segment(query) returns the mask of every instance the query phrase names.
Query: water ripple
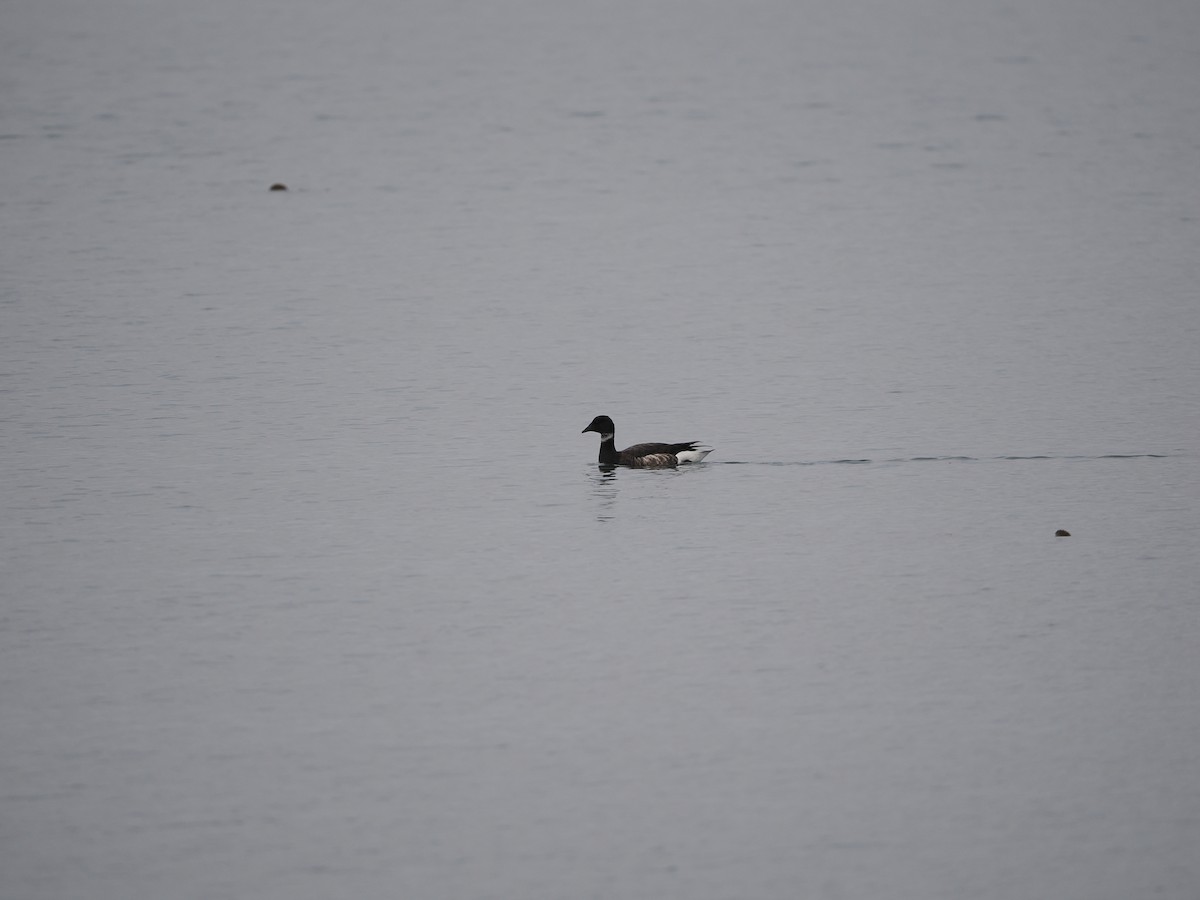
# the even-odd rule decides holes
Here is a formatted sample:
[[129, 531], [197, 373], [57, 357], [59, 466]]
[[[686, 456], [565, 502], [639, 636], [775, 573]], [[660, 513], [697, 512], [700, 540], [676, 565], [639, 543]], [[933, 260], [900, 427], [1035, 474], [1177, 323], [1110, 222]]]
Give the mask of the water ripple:
[[809, 466], [824, 465], [854, 465], [943, 462], [1033, 461], [1050, 460], [1116, 460], [1161, 459], [1171, 458], [1174, 454], [1149, 453], [1133, 454], [1122, 454], [1113, 453], [1093, 455], [1082, 454], [1060, 455], [1005, 455], [986, 457], [976, 457], [961, 455], [937, 455], [882, 459], [854, 458], [819, 460], [768, 461], [752, 460], [708, 460], [705, 465]]

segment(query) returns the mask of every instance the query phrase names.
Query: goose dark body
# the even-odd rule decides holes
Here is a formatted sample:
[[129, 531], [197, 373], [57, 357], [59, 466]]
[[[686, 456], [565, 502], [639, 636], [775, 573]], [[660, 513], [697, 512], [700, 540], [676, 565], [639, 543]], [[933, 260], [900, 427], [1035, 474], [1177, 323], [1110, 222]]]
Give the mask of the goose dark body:
[[685, 463], [702, 461], [712, 450], [696, 441], [673, 443], [652, 442], [636, 444], [618, 452], [615, 443], [615, 427], [611, 418], [607, 416], [598, 416], [580, 433], [595, 432], [602, 435], [598, 461], [601, 466], [614, 466], [621, 465], [636, 468], [670, 468]]

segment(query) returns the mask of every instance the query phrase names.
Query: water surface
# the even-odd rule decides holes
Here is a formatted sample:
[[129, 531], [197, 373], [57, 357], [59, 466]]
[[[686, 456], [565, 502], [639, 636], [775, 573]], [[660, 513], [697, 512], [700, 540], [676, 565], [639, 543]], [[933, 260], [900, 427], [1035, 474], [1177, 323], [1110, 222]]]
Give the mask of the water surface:
[[[857, 3], [314, 3], [42, 0], [9, 4], [0, 41], [3, 483], [0, 655], [5, 748], [0, 764], [0, 894], [24, 898], [232, 897], [667, 898], [1180, 898], [1200, 891], [1200, 714], [1197, 705], [1200, 336], [1196, 96], [1200, 8], [1186, 2]], [[704, 440], [717, 448], [705, 464], [673, 471], [599, 471], [586, 422], [601, 412], [616, 419], [618, 442]]]

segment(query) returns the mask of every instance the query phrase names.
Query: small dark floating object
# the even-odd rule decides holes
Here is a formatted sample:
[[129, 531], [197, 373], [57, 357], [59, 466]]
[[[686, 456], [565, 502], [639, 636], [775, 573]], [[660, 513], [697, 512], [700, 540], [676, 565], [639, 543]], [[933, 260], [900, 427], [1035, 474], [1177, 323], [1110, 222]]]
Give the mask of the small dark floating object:
[[1060, 529], [1055, 532], [1055, 537], [1067, 537], [1071, 536], [1070, 532], [1064, 529]]
[[270, 186], [269, 191], [287, 191], [288, 189], [287, 185], [282, 183], [275, 183]]

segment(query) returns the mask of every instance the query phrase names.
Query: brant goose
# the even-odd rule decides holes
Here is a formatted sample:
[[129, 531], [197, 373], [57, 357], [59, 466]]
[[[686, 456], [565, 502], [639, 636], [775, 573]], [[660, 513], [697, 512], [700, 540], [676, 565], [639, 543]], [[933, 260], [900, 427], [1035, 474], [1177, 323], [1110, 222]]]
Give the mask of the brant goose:
[[701, 462], [713, 449], [694, 441], [678, 443], [647, 443], [637, 444], [620, 451], [616, 449], [614, 441], [615, 428], [611, 417], [602, 415], [596, 417], [581, 433], [596, 432], [601, 435], [599, 464], [603, 466], [622, 465], [637, 468], [655, 468], [674, 467], [682, 463]]

